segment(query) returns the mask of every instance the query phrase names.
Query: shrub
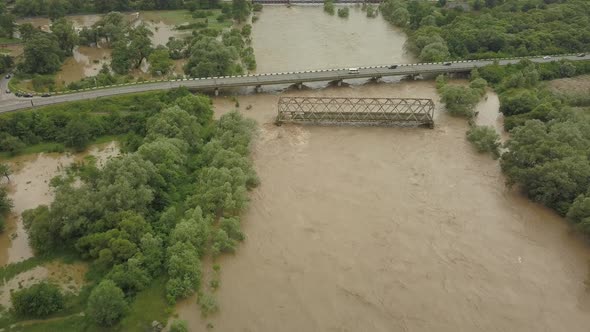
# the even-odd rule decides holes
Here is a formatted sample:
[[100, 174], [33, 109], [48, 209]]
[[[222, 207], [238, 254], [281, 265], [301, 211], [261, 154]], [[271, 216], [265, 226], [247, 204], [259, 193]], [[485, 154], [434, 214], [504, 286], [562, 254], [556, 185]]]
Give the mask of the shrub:
[[207, 316], [214, 313], [218, 311], [219, 309], [218, 305], [214, 297], [208, 294], [204, 293], [199, 293], [198, 298], [198, 303], [201, 309], [202, 314], [203, 316]]
[[500, 140], [499, 136], [493, 128], [489, 126], [475, 126], [470, 128], [467, 132], [467, 138], [469, 142], [471, 142], [478, 152], [483, 153], [491, 153], [495, 158], [499, 157]]
[[347, 7], [343, 7], [345, 8], [339, 8], [337, 12], [339, 17], [343, 18], [347, 18], [349, 15], [349, 8]]
[[17, 315], [21, 316], [40, 317], [45, 317], [64, 308], [64, 299], [58, 287], [52, 284], [43, 282], [21, 290], [12, 293], [11, 297], [13, 308]]
[[325, 0], [324, 3], [324, 11], [331, 15], [334, 15], [335, 11], [335, 8], [332, 0]]
[[88, 300], [87, 315], [99, 325], [104, 326], [111, 326], [120, 320], [126, 311], [127, 309], [127, 304], [125, 301], [123, 292], [112, 280], [103, 280], [91, 293]]
[[170, 332], [188, 332], [188, 323], [184, 320], [174, 320], [170, 327]]

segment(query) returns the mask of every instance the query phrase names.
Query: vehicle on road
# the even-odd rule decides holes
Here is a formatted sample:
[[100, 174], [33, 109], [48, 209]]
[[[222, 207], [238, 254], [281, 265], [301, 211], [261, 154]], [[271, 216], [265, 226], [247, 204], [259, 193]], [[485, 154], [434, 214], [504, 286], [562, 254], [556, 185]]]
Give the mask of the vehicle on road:
[[10, 94], [12, 92], [8, 89], [6, 89], [5, 92], [6, 94]]
[[33, 96], [33, 95], [29, 93], [25, 93], [21, 96], [28, 98], [34, 97]]
[[349, 69], [348, 73], [351, 74], [357, 74], [359, 73], [359, 69], [357, 68], [349, 68]]
[[442, 64], [446, 66], [450, 66], [453, 64], [450, 62], [446, 62]]
[[8, 74], [4, 77], [7, 79], [11, 78], [11, 74]]
[[51, 97], [51, 94], [47, 93], [45, 93], [40, 96], [42, 97]]
[[387, 68], [389, 69], [395, 69], [399, 66], [397, 65], [392, 65]]
[[22, 97], [22, 93], [18, 92], [16, 92], [15, 95], [17, 97]]
[[584, 53], [581, 53], [577, 54], [577, 57], [584, 57], [587, 55]]
[[550, 59], [551, 59], [551, 56], [544, 56], [543, 59], [547, 59], [545, 60]]

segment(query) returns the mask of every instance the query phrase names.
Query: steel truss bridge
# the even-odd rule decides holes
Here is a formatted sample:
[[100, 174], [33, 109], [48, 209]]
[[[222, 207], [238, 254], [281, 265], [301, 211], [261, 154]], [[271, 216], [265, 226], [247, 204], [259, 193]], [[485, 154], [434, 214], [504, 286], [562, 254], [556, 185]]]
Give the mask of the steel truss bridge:
[[346, 124], [359, 125], [394, 126], [426, 126], [430, 128], [434, 128], [434, 102], [430, 99], [406, 98], [358, 98], [336, 97], [280, 97], [278, 104], [278, 114], [276, 120], [277, 125], [288, 122], [297, 123], [304, 123], [324, 125]]

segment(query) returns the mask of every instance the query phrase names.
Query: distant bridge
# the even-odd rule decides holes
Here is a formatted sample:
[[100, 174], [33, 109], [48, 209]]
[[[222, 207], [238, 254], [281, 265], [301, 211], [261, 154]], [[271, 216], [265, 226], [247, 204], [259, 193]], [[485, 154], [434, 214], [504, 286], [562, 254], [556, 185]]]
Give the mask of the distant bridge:
[[492, 64], [496, 61], [500, 66], [516, 64], [525, 59], [538, 63], [547, 63], [560, 60], [581, 61], [590, 60], [590, 55], [578, 56], [574, 53], [564, 55], [554, 55], [550, 57], [529, 57], [494, 59], [478, 60], [465, 60], [449, 62], [404, 64], [376, 66], [358, 67], [358, 71], [351, 71], [347, 68], [314, 70], [274, 73], [216, 77], [176, 79], [170, 80], [155, 80], [138, 83], [128, 83], [96, 88], [90, 88], [74, 91], [51, 93], [49, 98], [41, 98], [38, 93], [34, 98], [17, 98], [5, 99], [0, 102], [0, 113], [66, 102], [84, 100], [126, 94], [169, 89], [184, 87], [194, 90], [213, 90], [217, 94], [220, 89], [242, 87], [255, 87], [258, 92], [265, 85], [291, 84], [300, 87], [307, 82], [338, 82], [338, 84], [347, 79], [375, 79], [392, 76], [414, 76], [424, 74], [435, 75], [439, 74], [469, 72], [474, 68], [482, 67]]
[[[324, 0], [252, 0], [252, 3], [267, 4], [323, 4]], [[381, 0], [365, 0], [367, 1], [359, 0], [334, 0], [334, 4], [343, 3], [371, 3], [376, 4], [381, 2]]]
[[325, 125], [342, 124], [388, 126], [423, 126], [434, 127], [434, 102], [430, 99], [402, 98], [358, 98], [336, 97], [280, 97], [278, 104], [278, 114], [275, 123], [279, 125], [286, 122], [304, 123]]

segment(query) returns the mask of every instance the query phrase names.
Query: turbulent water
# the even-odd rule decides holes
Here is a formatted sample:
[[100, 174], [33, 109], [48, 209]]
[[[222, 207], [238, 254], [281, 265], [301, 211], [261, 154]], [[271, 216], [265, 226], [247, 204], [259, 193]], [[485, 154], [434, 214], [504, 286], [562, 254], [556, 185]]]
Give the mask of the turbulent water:
[[[260, 133], [253, 146], [253, 160], [262, 184], [250, 194], [251, 203], [242, 220], [247, 238], [235, 255], [221, 256], [221, 287], [214, 294], [220, 305], [220, 312], [208, 318], [202, 318], [194, 297], [177, 305], [178, 318], [188, 320], [192, 331], [204, 331], [209, 323], [218, 331], [585, 331], [590, 327], [590, 294], [585, 287], [590, 248], [572, 232], [563, 219], [505, 186], [497, 161], [476, 153], [466, 140], [467, 121], [447, 116], [441, 108], [433, 82], [407, 81], [393, 84], [373, 83], [337, 88], [290, 90], [281, 94], [304, 96], [397, 97], [433, 98], [437, 104], [435, 129], [411, 128], [316, 127], [291, 125], [273, 126], [280, 93], [239, 96], [240, 111], [259, 122]], [[259, 72], [407, 62], [414, 60], [403, 52], [404, 35], [378, 18], [369, 20], [360, 11], [352, 10], [349, 20], [323, 14], [321, 7], [292, 6], [265, 6], [252, 31]], [[490, 91], [478, 106], [477, 124], [490, 125], [501, 133], [502, 123], [497, 96]], [[227, 97], [213, 99], [217, 116], [232, 110], [236, 102]], [[44, 202], [43, 188], [33, 200]]]
[[[216, 293], [221, 313], [207, 319], [200, 317], [194, 298], [179, 304], [180, 319], [188, 319], [193, 330], [201, 330], [210, 322], [219, 331], [586, 331], [590, 323], [590, 298], [583, 283], [587, 276], [589, 248], [570, 231], [563, 219], [506, 187], [497, 162], [485, 155], [478, 155], [465, 139], [466, 120], [449, 117], [441, 111], [433, 82], [405, 82], [400, 84], [382, 84], [308, 91], [290, 91], [285, 94], [310, 96], [417, 97], [433, 98], [437, 104], [436, 129], [323, 127], [285, 125], [279, 128], [273, 125], [278, 95], [239, 96], [243, 113], [260, 123], [260, 134], [254, 146], [253, 159], [262, 184], [251, 193], [252, 203], [243, 218], [246, 240], [235, 255], [222, 257], [221, 287]], [[497, 118], [497, 108], [488, 107], [497, 97], [492, 93], [477, 107], [481, 117]], [[219, 115], [234, 108], [229, 99], [221, 98], [213, 102]]]
[[312, 69], [335, 68], [370, 65], [380, 65], [394, 63], [409, 63], [415, 60], [412, 56], [404, 52], [403, 47], [406, 38], [403, 32], [393, 27], [380, 17], [367, 19], [366, 14], [356, 7], [351, 7], [349, 18], [327, 15], [319, 6], [265, 6], [257, 21], [253, 25], [252, 37], [257, 65], [257, 71], [262, 73], [291, 71]]

